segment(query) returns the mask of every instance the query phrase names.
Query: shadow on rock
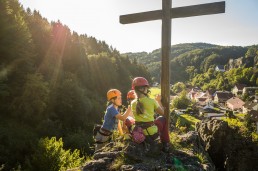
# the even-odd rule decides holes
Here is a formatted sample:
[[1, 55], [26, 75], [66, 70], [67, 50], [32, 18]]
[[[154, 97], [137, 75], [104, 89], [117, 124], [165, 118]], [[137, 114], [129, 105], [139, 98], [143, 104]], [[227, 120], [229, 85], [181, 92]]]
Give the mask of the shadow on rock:
[[196, 128], [201, 139], [202, 144], [204, 145], [205, 149], [209, 154], [216, 167], [220, 171], [258, 171], [258, 166], [257, 162], [258, 160], [258, 148], [256, 144], [252, 142], [251, 138], [242, 136], [237, 130], [233, 129], [228, 126], [227, 122], [220, 120], [216, 120], [215, 119], [208, 121], [204, 121], [196, 124]]
[[187, 134], [182, 136], [183, 143], [193, 144], [192, 150], [175, 149], [170, 151], [169, 153], [165, 153], [160, 150], [162, 146], [159, 142], [137, 144], [131, 141], [122, 143], [118, 146], [113, 143], [109, 144], [105, 147], [95, 153], [93, 157], [94, 160], [87, 162], [83, 169], [84, 171], [111, 170], [136, 171], [149, 171], [164, 170], [199, 171], [216, 171], [213, 163], [208, 160], [206, 162], [202, 163], [198, 157], [196, 157], [196, 152], [201, 153], [205, 155], [205, 152], [203, 151], [203, 147], [199, 147], [199, 140], [197, 132], [190, 132]]

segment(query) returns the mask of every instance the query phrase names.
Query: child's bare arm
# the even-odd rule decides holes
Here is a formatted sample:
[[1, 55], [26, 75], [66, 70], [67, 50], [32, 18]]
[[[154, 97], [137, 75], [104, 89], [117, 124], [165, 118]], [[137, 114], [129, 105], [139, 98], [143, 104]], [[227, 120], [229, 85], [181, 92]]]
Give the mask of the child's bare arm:
[[124, 114], [122, 115], [123, 114], [118, 114], [117, 113], [116, 118], [123, 121], [128, 117], [131, 112], [131, 106], [128, 106], [128, 107]]
[[159, 93], [157, 96], [156, 94], [155, 100], [158, 102], [159, 106], [155, 111], [157, 113], [161, 115], [164, 115], [164, 110], [163, 106], [161, 102], [161, 96]]

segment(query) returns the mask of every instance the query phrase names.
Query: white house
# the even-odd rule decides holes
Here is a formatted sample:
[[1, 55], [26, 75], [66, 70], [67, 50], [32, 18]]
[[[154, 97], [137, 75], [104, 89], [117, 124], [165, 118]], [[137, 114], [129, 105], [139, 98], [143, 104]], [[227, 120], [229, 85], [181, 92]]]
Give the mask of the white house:
[[224, 103], [229, 99], [233, 97], [233, 94], [230, 92], [226, 92], [218, 91], [215, 93], [214, 102], [219, 103]]
[[243, 90], [242, 94], [248, 93], [250, 95], [255, 95], [255, 91], [258, 90], [258, 87], [244, 87]]
[[246, 102], [243, 106], [243, 113], [245, 113], [245, 114], [251, 111], [252, 110], [256, 110], [257, 112], [258, 108], [258, 103], [256, 102]]
[[215, 68], [216, 71], [225, 72], [225, 70], [223, 65], [217, 65]]
[[201, 93], [202, 93], [200, 88], [196, 87], [194, 88], [193, 88], [188, 92], [187, 97], [192, 100], [196, 100], [196, 97], [199, 97]]
[[214, 96], [213, 95], [215, 94], [216, 90], [207, 90], [206, 92], [206, 96], [207, 96], [209, 100], [214, 100]]
[[237, 84], [237, 86], [236, 84], [232, 90], [232, 93], [236, 96], [242, 95], [244, 87], [246, 87], [246, 85], [244, 84]]
[[207, 118], [213, 118], [220, 119], [220, 118], [225, 116], [226, 115], [222, 112], [221, 112], [209, 107], [204, 107], [206, 108], [200, 108], [199, 111], [199, 115]]

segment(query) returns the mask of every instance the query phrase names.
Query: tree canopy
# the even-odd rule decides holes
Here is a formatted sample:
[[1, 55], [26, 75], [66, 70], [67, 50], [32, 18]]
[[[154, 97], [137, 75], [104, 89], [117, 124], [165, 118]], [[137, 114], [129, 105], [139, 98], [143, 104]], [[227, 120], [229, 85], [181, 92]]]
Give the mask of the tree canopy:
[[[0, 164], [4, 164], [4, 170], [10, 170], [20, 166], [24, 169], [29, 168], [31, 156], [37, 148], [32, 148], [41, 138], [52, 137], [63, 138], [64, 142], [64, 147], [73, 149], [77, 148], [81, 150], [81, 155], [89, 152], [89, 145], [92, 141], [91, 131], [94, 123], [101, 123], [106, 105], [106, 92], [112, 88], [118, 88], [124, 95], [130, 90], [132, 77], [141, 76], [151, 81], [151, 76], [144, 65], [132, 62], [129, 58], [121, 55], [119, 51], [109, 45], [104, 41], [98, 40], [94, 37], [84, 34], [80, 35], [72, 31], [60, 21], [49, 21], [41, 15], [38, 11], [24, 10], [17, 0], [2, 0], [0, 3], [0, 75], [0, 114], [1, 118], [0, 125]], [[19, 131], [24, 134], [21, 136], [17, 136]], [[10, 127], [15, 127], [20, 130], [10, 129]], [[50, 141], [50, 146], [54, 144], [55, 142]], [[14, 146], [14, 142], [21, 143]], [[123, 96], [125, 102], [127, 97]]]

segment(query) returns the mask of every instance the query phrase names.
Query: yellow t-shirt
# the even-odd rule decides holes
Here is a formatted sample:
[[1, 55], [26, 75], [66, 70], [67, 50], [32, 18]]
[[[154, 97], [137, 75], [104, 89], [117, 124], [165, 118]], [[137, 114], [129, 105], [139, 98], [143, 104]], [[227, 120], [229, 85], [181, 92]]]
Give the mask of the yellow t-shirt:
[[[136, 106], [138, 102], [137, 103], [137, 99], [133, 100], [131, 106], [132, 104], [132, 111], [134, 115], [136, 123], [137, 122], [150, 122], [154, 121], [154, 117], [155, 111], [159, 106], [156, 100], [147, 97], [144, 97], [139, 99], [139, 101], [143, 104], [144, 112], [143, 114], [136, 114]], [[158, 132], [158, 129], [156, 125], [155, 125], [148, 128], [148, 132], [144, 129], [144, 134], [146, 135], [152, 135]], [[149, 134], [147, 133], [149, 132]]]

